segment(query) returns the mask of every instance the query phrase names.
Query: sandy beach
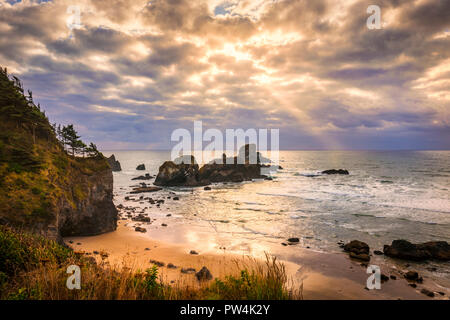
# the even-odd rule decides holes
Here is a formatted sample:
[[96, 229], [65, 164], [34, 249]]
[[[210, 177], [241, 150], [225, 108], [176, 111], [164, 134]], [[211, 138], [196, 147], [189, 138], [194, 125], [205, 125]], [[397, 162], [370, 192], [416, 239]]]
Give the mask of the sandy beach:
[[[198, 272], [204, 265], [210, 270], [214, 277], [220, 278], [239, 272], [241, 265], [251, 266], [263, 261], [261, 257], [255, 258], [249, 256], [230, 253], [225, 250], [211, 250], [199, 251], [199, 254], [189, 254], [193, 248], [156, 239], [152, 239], [151, 235], [136, 232], [128, 225], [127, 221], [119, 221], [117, 231], [96, 236], [86, 237], [71, 237], [65, 238], [65, 242], [77, 251], [83, 251], [86, 255], [95, 257], [98, 262], [102, 261], [101, 254], [107, 254], [103, 262], [112, 266], [121, 267], [125, 266], [138, 270], [144, 270], [152, 266], [156, 261], [165, 264], [159, 268], [160, 278], [167, 283], [193, 286], [199, 285], [193, 273], [188, 274], [181, 272], [182, 268], [195, 268]], [[301, 248], [301, 258], [295, 263], [288, 261], [288, 254], [276, 254], [285, 265], [291, 287], [299, 288], [302, 283], [304, 299], [429, 299], [420, 292], [420, 288], [413, 289], [402, 276], [400, 271], [390, 270], [388, 274], [396, 276], [397, 280], [390, 280], [382, 283], [382, 290], [366, 290], [365, 286], [367, 278], [366, 269], [359, 262], [349, 259], [346, 255], [319, 253]], [[173, 264], [177, 268], [169, 268], [168, 264]], [[170, 232], [181, 232], [181, 230], [173, 230]]]

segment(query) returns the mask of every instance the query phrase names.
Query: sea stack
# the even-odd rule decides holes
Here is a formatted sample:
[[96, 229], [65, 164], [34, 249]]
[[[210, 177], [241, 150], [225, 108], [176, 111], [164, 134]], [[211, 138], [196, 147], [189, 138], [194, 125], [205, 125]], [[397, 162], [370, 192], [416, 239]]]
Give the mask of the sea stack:
[[121, 165], [119, 161], [117, 160], [116, 159], [114, 154], [107, 158], [108, 163], [110, 166], [112, 171], [115, 172], [121, 171]]

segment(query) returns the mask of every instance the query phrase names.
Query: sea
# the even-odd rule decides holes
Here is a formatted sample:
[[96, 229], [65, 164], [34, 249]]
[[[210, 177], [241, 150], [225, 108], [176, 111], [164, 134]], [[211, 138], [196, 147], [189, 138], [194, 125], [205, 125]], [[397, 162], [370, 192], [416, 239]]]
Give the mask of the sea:
[[[155, 176], [161, 163], [170, 159], [170, 151], [103, 151], [105, 156], [115, 155], [122, 165], [122, 172], [114, 172], [114, 203], [141, 208], [143, 213], [147, 209], [151, 216], [164, 222], [169, 226], [163, 227], [156, 223], [148, 236], [175, 242], [203, 243], [212, 248], [224, 248], [239, 253], [255, 255], [286, 242], [287, 238], [296, 237], [300, 239], [299, 247], [320, 252], [343, 253], [337, 242], [356, 239], [366, 242], [372, 250], [383, 250], [383, 245], [389, 244], [396, 239], [405, 239], [414, 243], [430, 241], [450, 241], [450, 151], [279, 151], [279, 163], [283, 169], [273, 174], [273, 180], [257, 180], [241, 183], [213, 184], [208, 192], [202, 187], [191, 188], [177, 187], [169, 188], [144, 196], [166, 199], [164, 205], [152, 208], [147, 201], [125, 201], [132, 187], [140, 183], [131, 179], [145, 173]], [[433, 270], [433, 277], [450, 279], [450, 263], [429, 262], [416, 265], [419, 270]], [[324, 170], [341, 168], [349, 171], [350, 175], [326, 175], [319, 173]], [[170, 232], [175, 226], [183, 227], [185, 232]], [[145, 164], [146, 171], [136, 171], [137, 164]], [[179, 201], [172, 200], [175, 195], [179, 197]], [[154, 180], [144, 181], [151, 185]]]

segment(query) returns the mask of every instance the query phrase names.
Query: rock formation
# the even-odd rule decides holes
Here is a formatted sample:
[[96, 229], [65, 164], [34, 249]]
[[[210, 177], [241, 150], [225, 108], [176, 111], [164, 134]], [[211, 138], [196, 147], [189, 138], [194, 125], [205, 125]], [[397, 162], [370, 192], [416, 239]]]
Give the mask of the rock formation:
[[121, 165], [119, 161], [117, 160], [116, 159], [114, 154], [107, 158], [108, 163], [110, 166], [112, 171], [115, 172], [121, 171]]
[[159, 168], [159, 172], [155, 180], [154, 184], [161, 186], [194, 186], [205, 185], [209, 183], [200, 181], [198, 176], [199, 166], [195, 163], [195, 159], [192, 155], [190, 163], [186, 163], [182, 162], [179, 165], [172, 161], [167, 161]]
[[383, 250], [385, 255], [391, 257], [408, 260], [418, 261], [422, 261], [430, 259], [438, 260], [443, 261], [450, 261], [450, 246], [447, 242], [443, 241], [437, 241], [415, 244], [409, 242], [405, 240], [394, 240], [391, 245], [385, 245]]
[[358, 240], [354, 240], [344, 245], [344, 248], [343, 246], [344, 251], [348, 252], [350, 257], [356, 259], [364, 261], [368, 261], [370, 260], [369, 251], [370, 249], [368, 245], [364, 242]]
[[142, 171], [146, 169], [144, 164], [139, 164], [136, 168], [136, 170], [138, 170]]
[[200, 271], [196, 273], [196, 277], [198, 280], [199, 281], [207, 281], [213, 279], [213, 276], [209, 270], [209, 269], [204, 266], [203, 266], [201, 270]]
[[[264, 178], [267, 176], [261, 174], [262, 165], [258, 161], [252, 164], [253, 160], [250, 155], [250, 149], [247, 144], [241, 151], [237, 157], [235, 157], [231, 163], [212, 163], [206, 164], [200, 169], [193, 156], [187, 159], [183, 157], [183, 161], [167, 161], [159, 168], [159, 172], [155, 180], [155, 185], [164, 186], [203, 186], [217, 182], [235, 182], [250, 181], [253, 179]], [[242, 155], [242, 150], [245, 150], [245, 155]], [[226, 159], [225, 154], [222, 159]], [[254, 157], [258, 157], [256, 153]]]
[[75, 193], [73, 199], [62, 197], [57, 206], [57, 223], [60, 236], [70, 236], [81, 235], [85, 236], [98, 234], [115, 230], [117, 225], [117, 211], [112, 200], [113, 196], [113, 178], [111, 170], [106, 169], [96, 172], [91, 175], [80, 174], [75, 176], [72, 185], [62, 187]]

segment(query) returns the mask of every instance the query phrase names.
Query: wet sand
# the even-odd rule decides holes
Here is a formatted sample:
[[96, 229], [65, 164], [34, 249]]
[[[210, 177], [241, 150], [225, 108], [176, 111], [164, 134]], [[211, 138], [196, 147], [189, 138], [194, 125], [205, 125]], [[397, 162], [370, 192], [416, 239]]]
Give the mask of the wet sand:
[[[198, 271], [205, 265], [215, 277], [222, 278], [228, 274], [238, 274], [241, 265], [254, 266], [257, 261], [264, 262], [261, 256], [239, 254], [231, 252], [227, 249], [219, 249], [211, 247], [206, 239], [198, 238], [186, 244], [179, 244], [167, 241], [161, 240], [162, 231], [156, 232], [157, 238], [152, 238], [152, 229], [148, 229], [148, 233], [140, 233], [133, 230], [129, 221], [120, 220], [116, 231], [96, 236], [86, 237], [71, 237], [65, 238], [65, 242], [77, 251], [83, 251], [101, 261], [100, 254], [93, 254], [93, 251], [105, 252], [109, 255], [105, 260], [109, 265], [119, 267], [126, 266], [138, 270], [145, 270], [153, 265], [152, 260], [163, 262], [165, 266], [159, 268], [160, 274], [164, 282], [194, 286], [198, 284], [194, 274], [187, 274], [180, 272], [181, 268], [194, 268]], [[399, 271], [391, 269], [386, 272], [381, 265], [382, 273], [396, 276], [398, 280], [392, 280], [382, 283], [381, 290], [369, 290], [365, 289], [367, 277], [366, 268], [359, 262], [350, 259], [344, 254], [337, 254], [321, 253], [297, 247], [295, 256], [290, 256], [289, 250], [278, 252], [271, 252], [285, 265], [290, 285], [298, 288], [303, 285], [303, 299], [431, 299], [420, 293], [421, 288], [430, 288], [421, 284], [415, 289], [410, 287]], [[171, 230], [167, 230], [163, 234], [177, 235], [182, 238], [187, 237], [181, 233], [188, 232], [180, 226]], [[437, 295], [434, 299], [448, 299], [449, 292], [444, 296]], [[175, 265], [176, 269], [167, 268], [168, 263]], [[197, 255], [190, 254], [191, 249], [197, 251]], [[194, 248], [193, 243], [198, 243]]]

